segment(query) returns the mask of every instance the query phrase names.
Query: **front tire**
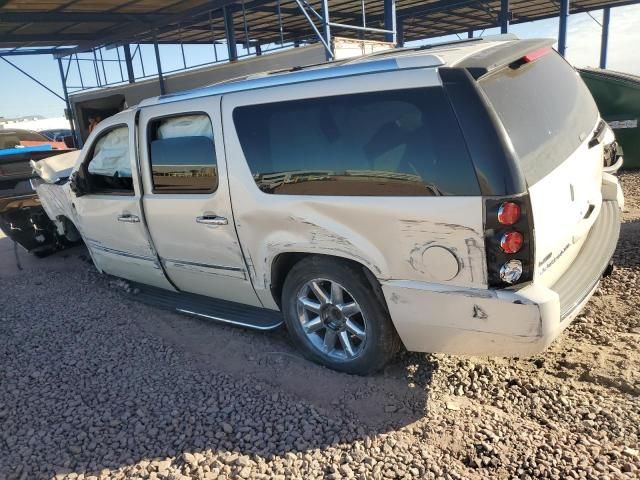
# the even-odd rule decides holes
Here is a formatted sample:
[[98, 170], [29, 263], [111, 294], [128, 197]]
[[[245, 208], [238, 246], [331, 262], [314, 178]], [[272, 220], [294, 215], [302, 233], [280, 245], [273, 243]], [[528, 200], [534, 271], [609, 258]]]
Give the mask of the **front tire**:
[[282, 292], [282, 305], [286, 324], [292, 338], [305, 357], [335, 370], [353, 374], [366, 375], [383, 367], [399, 349], [400, 341], [390, 318], [384, 301], [367, 279], [360, 268], [344, 261], [320, 256], [310, 256], [298, 262], [287, 275]]

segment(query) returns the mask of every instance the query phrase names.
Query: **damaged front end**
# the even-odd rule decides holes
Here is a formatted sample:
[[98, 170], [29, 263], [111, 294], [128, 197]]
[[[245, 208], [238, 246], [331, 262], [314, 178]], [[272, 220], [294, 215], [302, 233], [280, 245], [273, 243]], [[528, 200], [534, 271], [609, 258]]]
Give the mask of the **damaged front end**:
[[[69, 163], [76, 160], [78, 152], [61, 153], [55, 150], [31, 151], [9, 155], [0, 156], [0, 229], [9, 238], [36, 256], [43, 256], [69, 245], [69, 241], [58, 233], [55, 225], [49, 218], [42, 206], [35, 189], [37, 183], [42, 181], [34, 175], [33, 166], [36, 161], [49, 157], [56, 158], [56, 163]], [[57, 181], [63, 180], [58, 177]]]

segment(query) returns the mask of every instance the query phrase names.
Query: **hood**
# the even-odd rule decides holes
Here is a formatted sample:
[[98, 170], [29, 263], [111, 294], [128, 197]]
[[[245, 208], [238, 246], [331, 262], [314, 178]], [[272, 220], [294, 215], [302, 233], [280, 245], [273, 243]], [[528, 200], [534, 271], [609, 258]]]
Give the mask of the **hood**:
[[55, 183], [70, 176], [72, 170], [75, 165], [80, 153], [80, 150], [75, 150], [63, 154], [52, 156], [36, 162], [36, 161], [31, 160], [30, 164], [36, 174], [42, 178], [46, 183]]

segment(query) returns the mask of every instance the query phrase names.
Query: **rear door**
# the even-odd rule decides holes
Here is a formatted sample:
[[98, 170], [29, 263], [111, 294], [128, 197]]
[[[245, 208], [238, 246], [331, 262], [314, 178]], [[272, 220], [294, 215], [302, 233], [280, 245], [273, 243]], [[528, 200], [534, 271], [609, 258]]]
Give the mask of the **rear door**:
[[243, 256], [234, 226], [226, 169], [222, 130], [219, 113], [220, 97], [212, 97], [191, 101], [179, 102], [146, 108], [142, 111], [139, 124], [140, 134], [140, 151], [145, 193], [143, 203], [150, 233], [166, 271], [172, 281], [179, 290], [261, 307], [248, 277]]
[[599, 113], [591, 95], [575, 70], [555, 52], [550, 49], [535, 52], [527, 61], [516, 62], [480, 79], [479, 85], [492, 103], [512, 142], [528, 187], [534, 221], [535, 237], [535, 278], [550, 286], [560, 277], [578, 253], [600, 210], [603, 157], [602, 145], [595, 139], [599, 120]]

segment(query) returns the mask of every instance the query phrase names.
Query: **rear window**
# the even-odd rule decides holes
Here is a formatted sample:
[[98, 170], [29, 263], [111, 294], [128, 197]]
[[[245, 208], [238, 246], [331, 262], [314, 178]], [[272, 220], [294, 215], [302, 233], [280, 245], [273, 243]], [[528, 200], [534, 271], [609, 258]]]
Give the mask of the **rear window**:
[[531, 63], [522, 65], [517, 68], [507, 67], [480, 80], [479, 84], [488, 97], [502, 122], [513, 144], [524, 175], [529, 185], [534, 184], [562, 163], [585, 141], [596, 125], [598, 117], [598, 111], [591, 95], [576, 71], [559, 55], [553, 51]]
[[368, 93], [289, 101], [241, 107], [234, 109], [234, 120], [244, 154], [257, 185], [264, 193], [313, 195], [392, 196], [479, 195], [479, 188], [474, 169], [452, 109], [440, 88], [429, 88]]

